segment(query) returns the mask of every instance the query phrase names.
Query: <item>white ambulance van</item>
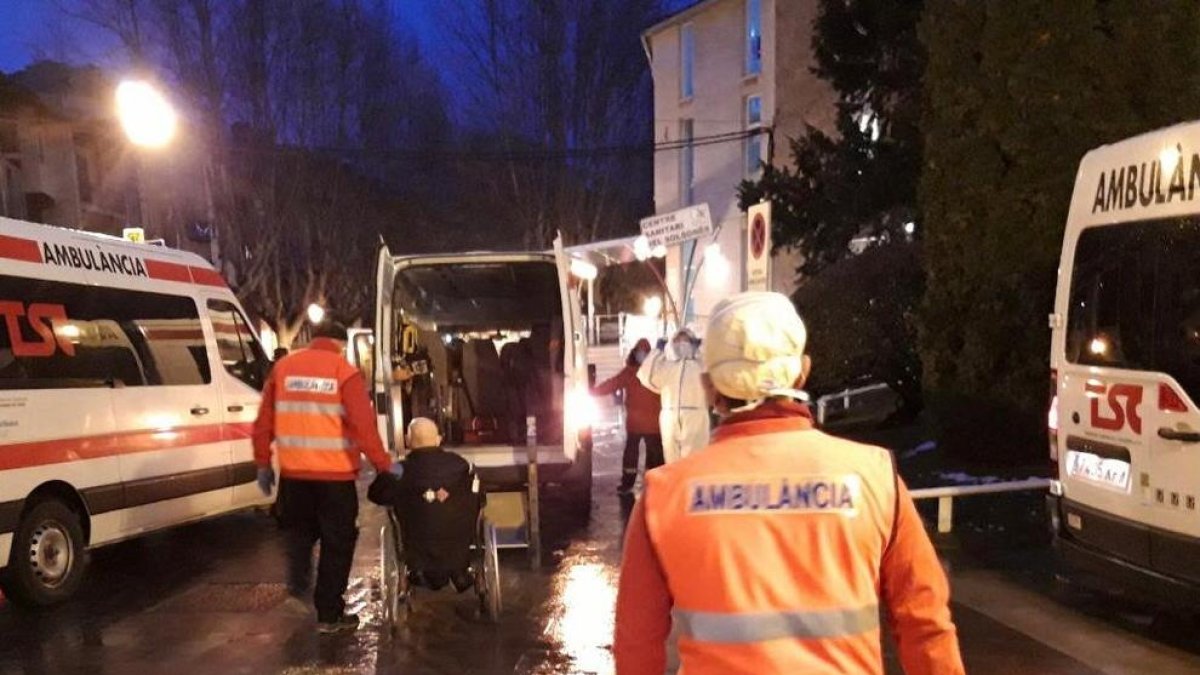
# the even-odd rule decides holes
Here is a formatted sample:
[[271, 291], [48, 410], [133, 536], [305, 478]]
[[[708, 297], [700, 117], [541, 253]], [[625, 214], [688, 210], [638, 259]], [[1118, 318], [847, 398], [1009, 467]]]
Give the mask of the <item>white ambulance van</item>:
[[256, 485], [250, 436], [268, 363], [246, 316], [220, 276], [200, 257], [183, 252], [96, 235], [0, 218], [0, 585], [15, 601], [44, 606], [67, 599], [82, 581], [87, 549], [265, 502]]
[[1200, 121], [1163, 129], [1091, 151], [1083, 158], [1077, 176], [1063, 244], [1052, 327], [1050, 431], [1050, 451], [1059, 471], [1049, 498], [1050, 520], [1060, 558], [1080, 580], [1096, 581], [1173, 604], [1200, 607], [1200, 222]]
[[518, 490], [526, 480], [527, 446], [535, 445], [541, 480], [569, 493], [568, 500], [582, 514], [589, 510], [592, 479], [592, 428], [598, 409], [588, 392], [587, 349], [577, 287], [569, 270], [569, 260], [558, 243], [553, 252], [475, 253], [394, 257], [385, 246], [379, 255], [374, 353], [376, 406], [384, 439], [402, 455], [405, 423], [416, 415], [433, 418], [443, 430], [446, 446], [472, 461], [489, 490]]

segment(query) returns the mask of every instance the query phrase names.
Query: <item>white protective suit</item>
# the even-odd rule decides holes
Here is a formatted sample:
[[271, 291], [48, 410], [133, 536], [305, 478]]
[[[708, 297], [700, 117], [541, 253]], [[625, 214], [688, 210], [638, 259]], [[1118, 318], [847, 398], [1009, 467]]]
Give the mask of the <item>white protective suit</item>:
[[639, 370], [638, 377], [641, 383], [661, 397], [660, 427], [663, 443], [665, 461], [669, 463], [687, 456], [692, 452], [706, 447], [710, 442], [710, 421], [708, 405], [701, 378], [702, 366], [696, 358], [670, 358], [663, 349], [657, 349], [644, 361]]

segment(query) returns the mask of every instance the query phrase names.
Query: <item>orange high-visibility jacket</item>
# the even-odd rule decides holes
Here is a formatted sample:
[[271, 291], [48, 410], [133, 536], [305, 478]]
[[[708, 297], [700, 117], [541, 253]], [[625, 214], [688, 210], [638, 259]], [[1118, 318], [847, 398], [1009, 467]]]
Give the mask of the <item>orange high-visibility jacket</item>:
[[331, 481], [354, 481], [360, 468], [360, 452], [365, 453], [379, 472], [384, 472], [390, 469], [391, 459], [383, 447], [360, 372], [343, 357], [340, 345], [333, 340], [317, 339], [308, 348], [286, 356], [275, 365], [265, 386], [261, 406], [254, 430], [255, 460], [260, 467], [270, 466], [272, 439], [279, 455], [280, 474], [284, 478]]
[[646, 473], [647, 488], [629, 523], [618, 600], [615, 648], [618, 674], [662, 673], [665, 663], [664, 643], [673, 619], [678, 629], [681, 672], [690, 675], [748, 673], [883, 674], [880, 634], [881, 599], [892, 617], [901, 660], [909, 675], [964, 672], [949, 608], [949, 589], [943, 570], [887, 451], [834, 438], [815, 430], [802, 409], [769, 403], [779, 409], [776, 416], [721, 425], [712, 445], [675, 464]]

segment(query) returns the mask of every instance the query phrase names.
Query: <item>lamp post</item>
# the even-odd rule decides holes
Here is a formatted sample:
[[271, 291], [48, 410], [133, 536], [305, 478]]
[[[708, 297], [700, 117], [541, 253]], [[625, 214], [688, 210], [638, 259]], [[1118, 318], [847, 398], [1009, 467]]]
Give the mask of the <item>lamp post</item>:
[[[646, 264], [657, 279], [670, 306], [671, 314], [674, 318], [677, 326], [681, 325], [682, 318], [680, 314], [673, 295], [665, 279], [654, 264], [651, 259], [656, 258], [667, 258], [667, 248], [663, 245], [652, 246], [644, 234], [635, 239], [631, 247], [637, 260]], [[667, 319], [664, 315], [664, 327]], [[660, 300], [659, 298], [661, 312], [661, 297]]]
[[[115, 102], [117, 117], [128, 141], [140, 150], [160, 150], [169, 145], [175, 135], [178, 123], [177, 114], [168, 99], [153, 85], [143, 80], [124, 80], [116, 88]], [[144, 227], [147, 216], [142, 183], [141, 158], [140, 154], [134, 157], [135, 186], [139, 220]]]

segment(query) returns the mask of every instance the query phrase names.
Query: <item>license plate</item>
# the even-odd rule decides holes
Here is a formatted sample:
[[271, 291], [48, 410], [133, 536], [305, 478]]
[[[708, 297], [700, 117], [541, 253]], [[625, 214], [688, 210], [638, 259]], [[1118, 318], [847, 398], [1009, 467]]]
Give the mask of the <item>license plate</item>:
[[1077, 451], [1067, 451], [1067, 467], [1068, 475], [1106, 488], [1113, 489], [1128, 493], [1130, 488], [1130, 464], [1119, 460], [1102, 458], [1094, 454]]

